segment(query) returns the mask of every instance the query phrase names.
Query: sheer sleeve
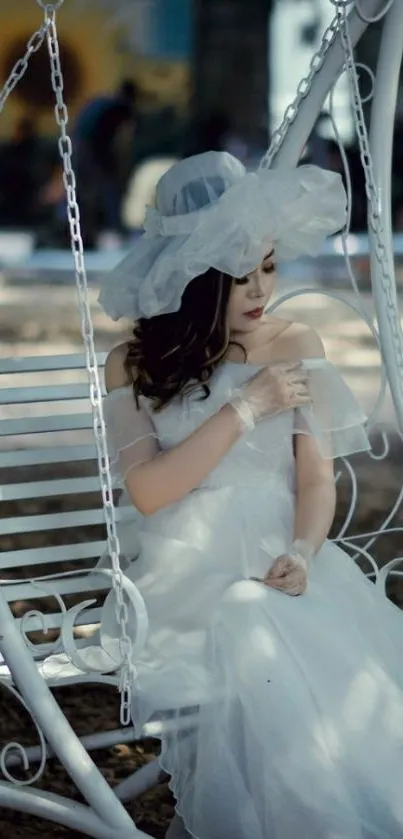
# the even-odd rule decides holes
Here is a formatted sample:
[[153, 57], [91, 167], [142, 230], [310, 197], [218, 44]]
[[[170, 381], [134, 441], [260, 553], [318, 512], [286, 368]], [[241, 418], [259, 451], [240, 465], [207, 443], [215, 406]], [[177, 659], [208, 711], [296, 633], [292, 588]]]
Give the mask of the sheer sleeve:
[[295, 419], [294, 432], [312, 435], [317, 439], [319, 449], [323, 457], [332, 459], [371, 449], [365, 426], [367, 418], [350, 390], [335, 367], [324, 359], [306, 359], [303, 364], [309, 375], [309, 387], [312, 398], [312, 405], [295, 410]]
[[132, 387], [123, 387], [114, 390], [107, 394], [103, 404], [111, 471], [115, 487], [123, 484], [130, 469], [154, 458], [159, 452], [158, 439], [150, 416], [146, 409], [145, 399], [140, 398], [140, 408], [136, 406]]

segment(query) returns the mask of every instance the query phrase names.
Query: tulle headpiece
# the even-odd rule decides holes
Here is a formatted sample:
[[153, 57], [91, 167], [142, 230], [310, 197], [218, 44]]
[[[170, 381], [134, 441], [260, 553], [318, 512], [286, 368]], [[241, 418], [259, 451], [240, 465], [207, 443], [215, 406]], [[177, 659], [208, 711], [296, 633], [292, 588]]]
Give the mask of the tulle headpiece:
[[179, 161], [161, 178], [156, 191], [156, 207], [147, 210], [143, 234], [122, 261], [102, 278], [99, 302], [106, 313], [115, 320], [124, 316], [135, 320], [178, 311], [185, 288], [191, 280], [212, 268], [236, 278], [241, 278], [254, 270], [270, 247], [274, 248], [276, 261], [294, 259], [302, 255], [317, 255], [326, 236], [337, 232], [344, 226], [346, 218], [346, 196], [340, 175], [309, 165], [288, 169], [262, 169], [248, 174], [241, 162], [226, 152], [208, 152]]

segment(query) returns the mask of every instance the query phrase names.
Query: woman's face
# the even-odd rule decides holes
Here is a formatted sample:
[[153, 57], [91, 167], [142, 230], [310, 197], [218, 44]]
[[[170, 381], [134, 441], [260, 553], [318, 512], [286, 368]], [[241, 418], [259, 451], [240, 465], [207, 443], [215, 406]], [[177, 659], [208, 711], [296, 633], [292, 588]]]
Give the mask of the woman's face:
[[235, 279], [229, 300], [227, 314], [229, 330], [230, 334], [239, 333], [251, 333], [258, 329], [265, 309], [272, 295], [275, 282], [275, 275], [274, 254], [273, 250], [269, 250], [262, 262], [255, 270], [242, 279]]

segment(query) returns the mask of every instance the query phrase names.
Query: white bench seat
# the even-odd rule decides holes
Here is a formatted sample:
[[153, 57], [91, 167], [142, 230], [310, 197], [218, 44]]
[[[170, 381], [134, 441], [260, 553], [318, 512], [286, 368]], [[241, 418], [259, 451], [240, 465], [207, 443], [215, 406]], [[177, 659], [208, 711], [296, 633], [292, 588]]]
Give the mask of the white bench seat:
[[[99, 642], [98, 628], [103, 600], [110, 589], [110, 578], [93, 572], [105, 548], [105, 523], [92, 429], [93, 423], [83, 355], [74, 354], [63, 356], [0, 359], [0, 681], [4, 689], [16, 694], [27, 709], [35, 707], [32, 717], [44, 736], [39, 745], [26, 749], [6, 748], [4, 755], [5, 780], [0, 780], [0, 806], [13, 807], [74, 827], [100, 839], [146, 837], [133, 823], [121, 803], [151, 787], [159, 780], [159, 769], [156, 761], [133, 774], [112, 791], [89, 756], [89, 750], [135, 740], [133, 726], [77, 738], [51, 693], [50, 688], [93, 683], [119, 687], [119, 673], [91, 670], [91, 652]], [[42, 767], [43, 759], [56, 753], [89, 804], [80, 806], [58, 796], [47, 795], [31, 785], [27, 788], [14, 787], [12, 769], [24, 760]], [[86, 656], [89, 669], [84, 672], [62, 651], [59, 635], [65, 609], [85, 601], [93, 603], [75, 615], [75, 643], [78, 653]], [[117, 510], [117, 521], [125, 510]]]

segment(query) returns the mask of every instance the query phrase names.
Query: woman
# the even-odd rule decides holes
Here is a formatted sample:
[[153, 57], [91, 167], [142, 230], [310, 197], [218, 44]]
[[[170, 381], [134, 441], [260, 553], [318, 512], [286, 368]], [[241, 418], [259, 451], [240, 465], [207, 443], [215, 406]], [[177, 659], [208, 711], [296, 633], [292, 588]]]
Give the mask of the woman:
[[[264, 314], [274, 288], [275, 260], [317, 251], [324, 237], [344, 226], [346, 200], [339, 176], [312, 167], [247, 175], [239, 162], [225, 153], [209, 153], [179, 162], [159, 181], [156, 210], [148, 212], [145, 236], [101, 289], [100, 302], [112, 317], [130, 316], [135, 322], [133, 341], [114, 349], [107, 360], [105, 409], [112, 459], [119, 478], [142, 519], [131, 531], [133, 546], [139, 537], [140, 553], [127, 571], [145, 598], [150, 622], [149, 640], [140, 661], [133, 715], [139, 734], [145, 724], [162, 739], [161, 765], [170, 776], [178, 812], [168, 836], [190, 835], [202, 839], [392, 839], [402, 836], [403, 808], [397, 784], [403, 765], [403, 673], [397, 640], [403, 624], [398, 609], [384, 600], [347, 555], [326, 540], [335, 512], [334, 457], [369, 448], [362, 412], [334, 367], [326, 361], [318, 335], [304, 326]], [[130, 559], [130, 528], [125, 527], [124, 544]], [[104, 622], [114, 620], [107, 602]]]

